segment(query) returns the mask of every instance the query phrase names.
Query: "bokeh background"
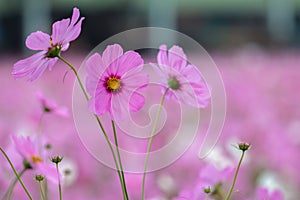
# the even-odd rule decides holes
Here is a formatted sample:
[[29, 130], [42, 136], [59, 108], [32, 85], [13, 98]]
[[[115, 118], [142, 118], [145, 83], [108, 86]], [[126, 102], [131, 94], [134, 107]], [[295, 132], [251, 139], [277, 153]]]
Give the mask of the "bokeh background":
[[[77, 67], [94, 47], [110, 36], [129, 29], [149, 26], [170, 28], [181, 32], [193, 38], [205, 48], [214, 60], [222, 74], [227, 95], [227, 117], [222, 134], [214, 150], [204, 161], [197, 156], [202, 137], [198, 137], [185, 155], [171, 166], [160, 171], [150, 174], [147, 182], [148, 186], [146, 194], [148, 199], [171, 199], [183, 190], [193, 191], [203, 169], [213, 163], [219, 169], [226, 167], [235, 167], [240, 153], [232, 145], [240, 141], [248, 141], [252, 146], [241, 169], [233, 199], [261, 199], [255, 196], [257, 188], [263, 187], [271, 191], [278, 189], [284, 194], [284, 199], [293, 200], [299, 199], [300, 175], [299, 171], [300, 165], [299, 155], [300, 149], [300, 90], [300, 0], [254, 0], [250, 1], [238, 0], [184, 0], [100, 0], [53, 0], [9, 0], [11, 1], [0, 0], [0, 82], [1, 86], [0, 101], [0, 145], [6, 149], [11, 149], [10, 134], [33, 135], [37, 130], [41, 106], [35, 95], [35, 91], [40, 91], [61, 105], [67, 106], [71, 113], [72, 101], [72, 90], [74, 77], [62, 63], [58, 63], [52, 72], [47, 72], [37, 81], [29, 83], [24, 80], [14, 80], [10, 74], [14, 62], [33, 53], [26, 50], [24, 42], [27, 35], [34, 31], [39, 30], [50, 33], [53, 22], [70, 16], [73, 7], [78, 7], [85, 18], [80, 37], [71, 44], [71, 48], [63, 55]], [[51, 155], [59, 154], [65, 157], [65, 168], [71, 172], [64, 186], [64, 199], [121, 199], [121, 190], [114, 172], [97, 161], [89, 154], [80, 141], [72, 118], [61, 118], [57, 116], [47, 115], [44, 119], [43, 132], [53, 146]], [[126, 174], [131, 199], [140, 199], [141, 176], [136, 174]], [[10, 170], [1, 156], [0, 163], [0, 196], [4, 193], [12, 177]], [[30, 184], [30, 190], [36, 191], [35, 197], [39, 198], [37, 187], [29, 173], [24, 180]], [[23, 199], [24, 195], [21, 187], [17, 186], [12, 199]], [[50, 185], [49, 199], [56, 199], [57, 195], [56, 185]], [[232, 176], [224, 182], [224, 188], [228, 189]], [[176, 43], [176, 38], [165, 38], [166, 41]], [[151, 41], [151, 37], [160, 37], [155, 35], [145, 39]], [[190, 49], [189, 55], [196, 56]]]

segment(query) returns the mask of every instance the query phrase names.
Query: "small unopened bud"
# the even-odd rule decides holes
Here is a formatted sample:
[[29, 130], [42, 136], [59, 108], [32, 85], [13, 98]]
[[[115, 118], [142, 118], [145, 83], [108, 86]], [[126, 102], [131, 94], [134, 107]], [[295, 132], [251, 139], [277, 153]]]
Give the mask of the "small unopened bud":
[[43, 109], [45, 113], [50, 113], [52, 110], [49, 108], [45, 106], [43, 106]]
[[211, 193], [211, 188], [209, 187], [205, 188], [204, 188], [203, 192], [204, 190], [204, 193], [208, 194]]
[[44, 176], [40, 175], [36, 175], [35, 177], [35, 181], [36, 180], [40, 182], [44, 180]]
[[63, 170], [65, 171], [63, 172], [65, 176], [68, 176], [72, 174], [70, 173], [72, 173], [70, 169], [65, 169], [67, 170]]
[[238, 144], [238, 148], [243, 151], [247, 151], [250, 147], [250, 144], [245, 142], [242, 142]]
[[25, 169], [32, 169], [32, 167], [30, 163], [25, 159], [23, 161], [23, 165]]
[[57, 164], [61, 162], [63, 158], [64, 157], [59, 156], [55, 156], [51, 158], [51, 160], [52, 162]]
[[52, 145], [48, 143], [44, 146], [46, 148], [44, 149], [50, 150], [52, 147]]

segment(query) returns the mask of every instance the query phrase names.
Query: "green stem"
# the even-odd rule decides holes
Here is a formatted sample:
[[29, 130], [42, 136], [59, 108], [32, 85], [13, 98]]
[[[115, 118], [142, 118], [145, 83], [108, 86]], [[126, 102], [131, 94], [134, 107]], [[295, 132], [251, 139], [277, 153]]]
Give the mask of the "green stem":
[[[14, 180], [10, 185], [8, 189], [3, 198], [4, 199], [11, 199], [12, 193], [18, 181], [18, 180], [16, 177]], [[20, 177], [24, 174], [27, 169], [28, 168], [24, 168], [19, 174], [19, 178]]]
[[38, 128], [37, 132], [38, 138], [38, 150], [41, 155], [42, 152], [42, 147], [43, 149], [42, 145], [42, 141], [41, 137], [42, 131], [42, 125], [43, 117], [45, 112], [43, 110], [43, 113], [42, 113], [38, 123]]
[[48, 200], [48, 181], [46, 178], [44, 181], [44, 190], [45, 200]]
[[242, 154], [240, 159], [235, 173], [234, 178], [229, 191], [225, 199], [225, 200], [229, 200], [231, 196], [232, 192], [234, 188], [235, 183], [237, 178], [240, 167], [245, 154], [245, 151], [242, 151]]
[[146, 157], [144, 169], [142, 184], [142, 200], [146, 199], [145, 198], [145, 187], [146, 173], [148, 165], [149, 158], [150, 154], [151, 147], [153, 142], [154, 136], [157, 127], [158, 121], [161, 113], [163, 102], [164, 104], [165, 97], [167, 93], [169, 88], [168, 87], [162, 96], [159, 106], [159, 107], [153, 126], [152, 131], [150, 137], [149, 143], [148, 144]]
[[59, 195], [59, 199], [62, 200], [62, 188], [59, 174], [59, 170], [58, 163], [56, 163], [56, 167], [58, 178], [58, 183]]
[[114, 134], [114, 138], [117, 152], [118, 158], [120, 169], [121, 176], [123, 181], [122, 182], [122, 186], [124, 197], [125, 200], [129, 200], [126, 186], [125, 176], [124, 178], [124, 173], [123, 169], [122, 162], [120, 154], [118, 142], [117, 137], [115, 124], [113, 120], [112, 121], [112, 125]]
[[27, 195], [30, 200], [32, 200], [32, 197], [28, 190], [23, 182], [21, 178], [17, 172], [14, 166], [6, 153], [2, 148], [1, 146], [0, 149], [0, 150], [3, 154], [7, 160], [11, 167], [15, 175], [22, 186]]
[[41, 181], [39, 181], [39, 187], [42, 199], [42, 200], [46, 200], [46, 199], [45, 195], [43, 191], [43, 187]]
[[[115, 165], [117, 169], [118, 174], [121, 185], [123, 181], [122, 178], [119, 168], [118, 162], [117, 161], [116, 156], [111, 143], [107, 134], [98, 116], [94, 114], [94, 116], [97, 122], [101, 129], [107, 143], [108, 144], [113, 157]], [[58, 58], [67, 65], [69, 66], [74, 73], [76, 77], [82, 91], [83, 92], [86, 99], [87, 100], [89, 100], [89, 97], [86, 91], [84, 86], [83, 85], [81, 80], [75, 67], [69, 62], [65, 59], [59, 55]]]

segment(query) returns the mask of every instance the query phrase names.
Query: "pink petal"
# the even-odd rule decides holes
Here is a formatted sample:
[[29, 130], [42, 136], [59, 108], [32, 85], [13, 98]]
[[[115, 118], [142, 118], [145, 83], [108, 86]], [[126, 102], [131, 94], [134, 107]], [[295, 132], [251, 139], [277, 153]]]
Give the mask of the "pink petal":
[[65, 35], [66, 32], [68, 28], [70, 23], [70, 19], [64, 19], [59, 21], [58, 21], [53, 24], [52, 27], [52, 34], [51, 36], [53, 40], [54, 44], [58, 44], [63, 42]]
[[58, 178], [62, 179], [61, 178], [61, 174], [59, 174], [59, 177], [56, 169], [53, 164], [53, 166], [51, 166], [45, 163], [39, 163], [35, 165], [35, 168], [37, 175], [42, 175], [46, 177], [46, 178], [52, 182], [57, 184], [58, 182]]
[[168, 66], [169, 64], [167, 54], [167, 46], [165, 45], [161, 45], [157, 57], [158, 64], [161, 65]]
[[47, 67], [52, 68], [55, 64], [57, 62], [58, 58], [46, 58], [42, 59], [38, 66], [35, 69], [31, 74], [29, 79], [27, 80], [32, 81], [33, 81], [40, 77], [47, 68]]
[[59, 107], [53, 110], [53, 113], [59, 116], [68, 118], [70, 114], [69, 113], [69, 109], [67, 107], [63, 106], [62, 106], [60, 107]]
[[62, 44], [68, 43], [76, 39], [79, 35], [81, 31], [82, 21], [86, 18], [82, 17], [75, 26], [72, 26], [68, 28], [70, 29], [66, 32], [64, 40]]
[[96, 88], [99, 81], [105, 68], [104, 67], [101, 56], [97, 53], [94, 53], [86, 62], [86, 70], [87, 74], [86, 85], [87, 92], [91, 95], [94, 95], [95, 93]]
[[211, 94], [205, 83], [198, 82], [200, 83], [191, 83], [192, 88], [193, 86], [194, 92], [195, 92], [197, 97], [198, 105], [197, 107], [202, 108], [207, 107], [210, 101]]
[[30, 156], [33, 155], [37, 155], [37, 147], [35, 143], [29, 138], [31, 137], [26, 137], [26, 138], [22, 136], [18, 137], [14, 135], [12, 135], [12, 139], [14, 143], [16, 149], [20, 154], [22, 156], [28, 160], [30, 160]]
[[186, 56], [182, 49], [178, 46], [173, 46], [173, 47], [169, 49], [168, 57], [169, 63], [170, 66], [174, 68], [178, 71], [179, 71], [184, 67], [185, 67], [187, 63], [186, 58]]
[[129, 118], [130, 114], [129, 105], [130, 93], [126, 92], [120, 92], [113, 95], [112, 94], [111, 105], [111, 114], [112, 120], [118, 121], [121, 120], [128, 118]]
[[45, 52], [41, 51], [43, 52], [39, 52], [25, 59], [21, 60], [14, 64], [13, 70], [12, 74], [16, 79], [24, 77], [28, 75], [33, 72], [36, 67], [37, 67], [44, 57]]
[[283, 200], [284, 198], [282, 194], [279, 190], [275, 190], [272, 194], [270, 198], [270, 199], [275, 200]]
[[195, 66], [191, 65], [187, 65], [187, 66], [182, 68], [180, 72], [181, 72], [181, 73], [188, 81], [193, 82], [197, 82], [202, 81], [201, 73]]
[[45, 50], [47, 51], [50, 46], [50, 36], [47, 34], [40, 31], [37, 31], [32, 33], [27, 37], [26, 41], [26, 45], [29, 49], [34, 50]]
[[139, 68], [136, 68], [127, 72], [127, 73], [122, 76], [121, 81], [121, 82], [123, 86], [126, 90], [130, 90], [133, 91], [139, 88], [141, 88], [147, 86], [149, 82], [149, 75], [141, 70], [144, 68], [140, 67], [137, 67]]
[[143, 65], [144, 63], [143, 59], [141, 57], [137, 52], [131, 51], [127, 51], [126, 53], [110, 65], [114, 65], [118, 67], [117, 70], [116, 75], [117, 73], [120, 77], [121, 76], [125, 73], [137, 67], [139, 67]]
[[68, 43], [64, 42], [61, 47], [61, 51], [65, 51], [69, 48], [70, 44], [71, 43]]
[[80, 15], [80, 13], [79, 9], [75, 7], [74, 9], [73, 7], [73, 11], [71, 21], [71, 25], [74, 25], [77, 21]]
[[131, 112], [136, 112], [138, 111], [144, 106], [145, 102], [145, 97], [139, 93], [138, 92], [134, 92], [130, 98], [129, 107]]
[[92, 97], [90, 101], [89, 102], [89, 107], [90, 111], [98, 115], [102, 115], [109, 111], [110, 110], [111, 96], [112, 96], [111, 93], [107, 92], [105, 87], [103, 85], [99, 84], [97, 90], [95, 91], [95, 95], [92, 95]]
[[186, 84], [181, 84], [180, 89], [176, 90], [172, 90], [174, 93], [177, 99], [181, 102], [185, 104], [190, 105], [196, 107], [198, 107], [197, 95], [196, 94], [193, 87], [189, 84], [188, 83]]
[[121, 46], [117, 44], [113, 44], [115, 45], [109, 45], [104, 51], [102, 55], [102, 60], [105, 68], [106, 67], [110, 66], [110, 67], [111, 74], [112, 73], [116, 73], [117, 67], [118, 66], [111, 66], [109, 65], [113, 62], [117, 60], [116, 59], [123, 55], [123, 50]]

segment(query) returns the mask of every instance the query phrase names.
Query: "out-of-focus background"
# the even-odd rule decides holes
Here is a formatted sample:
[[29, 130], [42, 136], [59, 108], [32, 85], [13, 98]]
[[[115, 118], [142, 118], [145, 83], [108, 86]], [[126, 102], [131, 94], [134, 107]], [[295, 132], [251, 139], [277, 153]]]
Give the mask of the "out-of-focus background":
[[[300, 0], [177, 0], [42, 0], [0, 0], [0, 145], [7, 149], [11, 149], [10, 134], [33, 135], [37, 131], [41, 106], [35, 95], [35, 91], [43, 91], [44, 95], [60, 104], [72, 109], [72, 89], [74, 77], [63, 63], [59, 62], [51, 72], [46, 71], [40, 79], [30, 84], [25, 80], [14, 80], [10, 74], [14, 63], [34, 53], [26, 49], [24, 42], [28, 34], [38, 29], [51, 34], [51, 26], [54, 21], [70, 17], [74, 6], [78, 7], [85, 18], [79, 38], [71, 44], [70, 49], [62, 54], [78, 68], [86, 55], [98, 44], [112, 35], [129, 29], [148, 26], [164, 27], [179, 31], [193, 38], [206, 49], [217, 65], [222, 75], [227, 96], [227, 116], [222, 134], [215, 149], [207, 159], [200, 160], [197, 155], [202, 136], [196, 139], [188, 152], [171, 166], [149, 175], [146, 192], [147, 199], [171, 199], [183, 191], [192, 192], [197, 189], [195, 185], [200, 184], [199, 178], [212, 163], [220, 171], [226, 167], [236, 167], [240, 152], [231, 146], [240, 141], [250, 142], [252, 147], [246, 155], [246, 159], [241, 168], [233, 199], [266, 199], [256, 195], [258, 190], [263, 188], [272, 192], [279, 189], [287, 200], [299, 200], [300, 176], [299, 170], [300, 166], [299, 154], [300, 150], [300, 37]], [[44, 119], [43, 132], [53, 146], [54, 154], [64, 155], [64, 169], [70, 172], [63, 187], [65, 199], [121, 199], [121, 192], [115, 171], [106, 167], [92, 157], [84, 147], [77, 134], [72, 117], [66, 119], [58, 116], [47, 115]], [[0, 197], [4, 194], [13, 176], [4, 159], [0, 155], [0, 173], [0, 190]], [[141, 175], [127, 174], [128, 188], [131, 199], [140, 200]], [[24, 178], [35, 198], [39, 198], [38, 189], [29, 173]], [[223, 182], [224, 190], [228, 189], [233, 175], [221, 180], [212, 175], [207, 178]], [[23, 199], [24, 194], [21, 188], [18, 184], [12, 199]], [[49, 194], [51, 199], [56, 199], [57, 195], [56, 185], [50, 184]], [[176, 38], [163, 38], [167, 41], [176, 43]], [[191, 51], [186, 54], [197, 57]], [[137, 144], [130, 144], [133, 148]], [[155, 35], [149, 37], [160, 37]]]
[[10, 0], [9, 3], [4, 0], [0, 0], [0, 51], [6, 53], [19, 53], [24, 47], [23, 42], [26, 36], [33, 31], [38, 30], [49, 32], [53, 21], [65, 17], [69, 14], [71, 9], [75, 6], [79, 7], [86, 18], [83, 28], [82, 35], [77, 43], [78, 49], [82, 49], [89, 50], [97, 44], [107, 38], [122, 31], [138, 27], [153, 26], [164, 27], [177, 30], [192, 37], [209, 50], [215, 49], [219, 50], [223, 49], [230, 50], [249, 45], [256, 46], [268, 49], [281, 48], [294, 48], [299, 47], [300, 43], [299, 33], [300, 33], [300, 0], [254, 0], [250, 1], [238, 0], [228, 0], [224, 1], [216, 0], [187, 0], [183, 1], [177, 0], [166, 0], [162, 1], [156, 0], [106, 0], [100, 1], [96, 0], [74, 1], [47, 0], [43, 1], [33, 0]]

